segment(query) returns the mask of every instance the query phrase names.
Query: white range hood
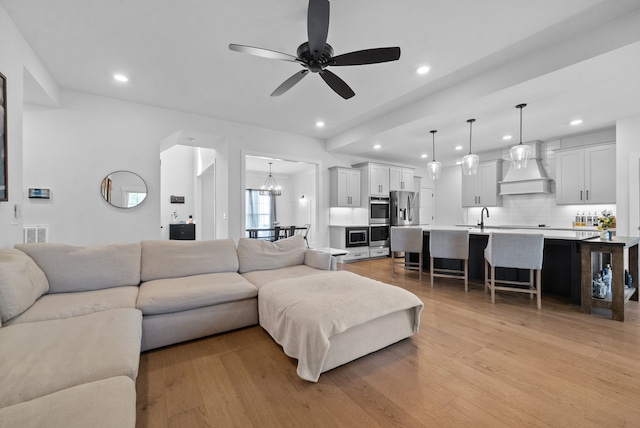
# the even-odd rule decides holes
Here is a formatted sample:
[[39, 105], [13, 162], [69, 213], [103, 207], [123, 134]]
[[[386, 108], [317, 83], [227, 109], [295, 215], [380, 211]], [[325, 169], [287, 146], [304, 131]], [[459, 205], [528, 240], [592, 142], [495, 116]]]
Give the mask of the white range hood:
[[539, 141], [525, 143], [533, 148], [532, 158], [528, 162], [526, 168], [518, 169], [511, 167], [508, 171], [503, 180], [499, 182], [500, 190], [499, 195], [506, 195], [528, 194], [543, 193], [551, 193], [551, 184], [552, 180], [548, 177], [544, 168], [541, 162], [541, 142]]

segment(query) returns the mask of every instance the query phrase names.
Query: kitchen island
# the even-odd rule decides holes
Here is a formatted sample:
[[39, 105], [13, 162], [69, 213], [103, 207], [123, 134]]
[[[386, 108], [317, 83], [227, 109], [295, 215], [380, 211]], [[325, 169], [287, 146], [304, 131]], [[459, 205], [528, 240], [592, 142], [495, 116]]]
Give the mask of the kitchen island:
[[[489, 227], [484, 228], [468, 226], [421, 226], [424, 232], [423, 247], [423, 271], [429, 271], [430, 267], [429, 236], [431, 229], [468, 229], [470, 234], [469, 239], [469, 279], [484, 281], [484, 253], [490, 232], [503, 233], [540, 233], [544, 235], [544, 245], [542, 279], [542, 286], [543, 294], [550, 294], [562, 296], [570, 299], [571, 303], [577, 305], [581, 305], [581, 262], [580, 243], [584, 240], [591, 239], [598, 236], [598, 232], [591, 230], [558, 230], [550, 228], [532, 228], [520, 229]], [[515, 281], [528, 281], [528, 271], [512, 269], [497, 268], [498, 275], [502, 278]], [[460, 269], [462, 262], [455, 260], [436, 260], [436, 266], [448, 269]]]

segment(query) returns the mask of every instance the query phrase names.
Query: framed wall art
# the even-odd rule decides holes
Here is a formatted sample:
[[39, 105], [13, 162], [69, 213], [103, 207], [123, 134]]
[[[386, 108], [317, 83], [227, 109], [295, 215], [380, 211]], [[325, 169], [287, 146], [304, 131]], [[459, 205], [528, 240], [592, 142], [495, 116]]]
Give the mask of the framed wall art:
[[8, 201], [8, 162], [7, 145], [8, 147], [7, 138], [7, 113], [6, 90], [6, 77], [0, 72], [0, 201]]

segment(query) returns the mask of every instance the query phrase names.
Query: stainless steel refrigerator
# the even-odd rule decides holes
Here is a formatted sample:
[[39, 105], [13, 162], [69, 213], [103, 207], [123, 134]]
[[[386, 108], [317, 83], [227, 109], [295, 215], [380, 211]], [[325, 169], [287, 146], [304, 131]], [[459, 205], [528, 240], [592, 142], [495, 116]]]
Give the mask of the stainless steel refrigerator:
[[399, 191], [390, 191], [390, 218], [392, 226], [403, 226], [416, 225], [420, 224], [419, 215], [419, 209], [420, 205], [419, 200], [419, 192]]

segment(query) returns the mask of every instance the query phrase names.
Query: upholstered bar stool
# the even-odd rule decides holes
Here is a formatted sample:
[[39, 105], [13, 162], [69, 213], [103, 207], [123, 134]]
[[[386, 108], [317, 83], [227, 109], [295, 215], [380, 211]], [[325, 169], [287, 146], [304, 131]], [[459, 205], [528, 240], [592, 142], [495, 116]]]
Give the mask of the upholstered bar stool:
[[[390, 247], [392, 262], [392, 274], [395, 274], [395, 269], [396, 265], [402, 265], [404, 269], [411, 270], [418, 270], [420, 281], [422, 277], [423, 243], [423, 230], [419, 227], [391, 227], [390, 232], [390, 238], [391, 242]], [[419, 253], [419, 261], [415, 262], [407, 261], [406, 257], [396, 258], [396, 252], [415, 253]]]
[[[430, 271], [431, 287], [433, 287], [434, 277], [440, 277], [460, 279], [464, 279], [465, 292], [468, 291], [468, 270], [469, 248], [469, 233], [468, 229], [444, 230], [435, 229], [430, 231], [430, 239], [429, 243], [430, 255]], [[463, 269], [446, 269], [434, 267], [434, 258], [443, 259], [454, 259], [463, 260], [464, 264]]]
[[[485, 293], [489, 288], [491, 292], [491, 302], [495, 303], [495, 290], [529, 293], [531, 299], [537, 294], [537, 307], [541, 310], [541, 271], [543, 262], [544, 234], [506, 233], [491, 232], [484, 254], [485, 260]], [[495, 274], [495, 267], [522, 269], [529, 269], [529, 282], [497, 280]], [[534, 282], [534, 270], [537, 275]], [[490, 266], [490, 281], [489, 278], [489, 264]]]

